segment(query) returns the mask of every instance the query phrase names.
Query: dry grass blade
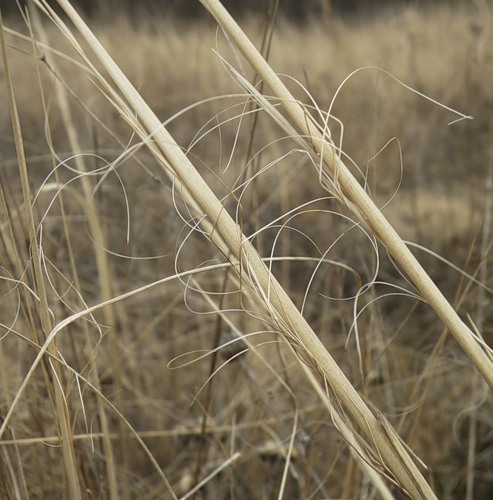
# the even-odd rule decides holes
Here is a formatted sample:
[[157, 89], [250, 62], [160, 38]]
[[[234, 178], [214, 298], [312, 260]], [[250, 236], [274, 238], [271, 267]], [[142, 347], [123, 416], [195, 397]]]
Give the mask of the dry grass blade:
[[181, 497], [181, 500], [184, 500], [189, 498], [193, 498], [194, 495], [210, 481], [212, 480], [212, 478], [228, 467], [233, 463], [238, 460], [241, 455], [242, 454], [238, 452], [233, 455], [227, 460], [218, 467], [205, 478], [185, 495]]
[[[373, 466], [385, 475], [403, 491], [414, 498], [434, 498], [433, 492], [422, 476], [417, 467], [404, 449], [397, 450], [389, 436], [388, 424], [384, 427], [367, 406], [282, 288], [266, 267], [261, 258], [180, 148], [139, 94], [130, 83], [68, 1], [58, 0], [60, 4], [108, 72], [123, 96], [119, 101], [120, 111], [145, 142], [153, 144], [152, 151], [159, 159], [162, 166], [166, 165], [165, 172], [178, 180], [186, 190], [200, 212], [205, 214], [212, 227], [207, 230], [208, 237], [232, 263], [241, 267], [243, 286], [248, 287], [258, 296], [260, 309], [269, 311], [272, 323], [295, 346], [297, 351], [321, 376], [334, 401], [333, 412], [339, 411], [342, 406], [366, 438], [368, 448], [373, 453]], [[98, 83], [111, 94], [111, 86], [102, 78]], [[73, 39], [60, 20], [51, 16], [66, 34]], [[48, 5], [44, 2], [36, 2], [49, 11]], [[113, 101], [117, 102], [116, 95], [112, 95]], [[88, 56], [81, 51], [82, 58]]]

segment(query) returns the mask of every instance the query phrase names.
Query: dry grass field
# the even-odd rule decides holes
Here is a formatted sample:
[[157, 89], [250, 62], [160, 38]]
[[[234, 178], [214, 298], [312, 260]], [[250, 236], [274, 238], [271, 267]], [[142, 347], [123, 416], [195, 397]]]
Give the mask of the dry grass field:
[[[31, 6], [28, 17], [3, 18], [4, 54], [0, 68], [0, 328], [0, 498], [163, 499], [317, 499], [432, 498], [425, 491], [417, 497], [377, 461], [387, 459], [377, 436], [367, 435], [305, 343], [285, 333], [295, 326], [280, 320], [270, 290], [248, 266], [237, 265], [227, 250], [219, 220], [202, 214], [200, 197], [191, 196], [169, 159], [159, 161], [158, 138], [144, 139], [142, 112], [105, 86], [111, 75], [71, 23], [66, 21], [87, 59], [77, 52], [46, 14]], [[353, 204], [324, 180], [309, 138], [285, 126], [277, 99], [215, 22], [174, 20], [164, 14], [159, 18], [132, 20], [119, 16], [86, 22], [173, 137], [280, 284], [385, 431], [391, 425], [399, 435], [398, 458], [410, 457], [438, 499], [493, 498], [493, 396], [485, 379], [369, 223], [358, 221]], [[478, 0], [463, 6], [395, 9], [370, 18], [314, 19], [300, 28], [280, 18], [273, 25], [262, 15], [238, 21], [315, 123], [330, 128], [332, 145], [475, 336], [492, 373], [493, 313], [493, 5]], [[11, 120], [15, 101], [21, 129], [15, 130]]]

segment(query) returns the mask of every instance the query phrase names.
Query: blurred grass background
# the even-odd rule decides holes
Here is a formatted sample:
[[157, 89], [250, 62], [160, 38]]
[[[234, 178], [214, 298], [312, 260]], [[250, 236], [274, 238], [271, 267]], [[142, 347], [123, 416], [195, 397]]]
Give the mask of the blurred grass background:
[[[239, 220], [249, 234], [306, 202], [278, 240], [276, 227], [265, 230], [254, 240], [261, 254], [320, 258], [320, 253], [348, 267], [323, 266], [311, 280], [316, 265], [305, 262], [276, 262], [273, 270], [341, 366], [364, 396], [383, 411], [429, 468], [425, 474], [441, 498], [465, 498], [473, 483], [474, 498], [489, 498], [493, 493], [491, 414], [492, 398], [455, 344], [449, 341], [431, 312], [417, 300], [392, 294], [407, 284], [385, 253], [380, 254], [378, 284], [360, 299], [358, 321], [365, 365], [361, 374], [354, 341], [352, 295], [375, 273], [376, 261], [370, 242], [343, 217], [344, 212], [324, 196], [306, 156], [261, 113], [254, 127], [241, 92], [211, 48], [243, 71], [233, 52], [212, 23], [205, 19], [197, 2], [143, 3], [138, 14], [131, 5], [98, 4], [98, 13], [86, 11], [99, 38], [218, 193], [225, 197], [254, 172], [266, 170], [243, 190]], [[301, 84], [324, 112], [334, 100], [332, 112], [345, 128], [330, 123], [345, 152], [363, 173], [360, 177], [404, 237], [426, 247], [492, 288], [491, 272], [479, 273], [491, 260], [491, 237], [484, 226], [492, 174], [493, 46], [490, 2], [381, 2], [332, 2], [331, 16], [325, 16], [322, 3], [306, 2], [306, 11], [296, 15], [300, 2], [281, 2], [268, 59], [302, 101], [311, 102]], [[176, 281], [115, 305], [115, 325], [108, 331], [103, 314], [70, 326], [56, 346], [73, 368], [99, 387], [142, 437], [179, 496], [186, 492], [236, 450], [242, 458], [199, 490], [197, 498], [272, 498], [277, 496], [295, 409], [300, 411], [300, 428], [285, 498], [371, 498], [371, 489], [355, 465], [328, 416], [297, 369], [288, 349], [274, 340], [259, 320], [241, 312], [235, 284], [219, 270], [183, 284]], [[195, 233], [186, 238], [187, 209], [145, 149], [137, 149], [110, 172], [107, 166], [136, 143], [129, 129], [74, 62], [55, 56], [57, 68], [50, 68], [27, 40], [6, 32], [13, 80], [38, 221], [42, 221], [42, 247], [50, 288], [50, 307], [56, 320], [101, 299], [91, 235], [74, 153], [80, 154], [89, 172], [95, 206], [103, 229], [114, 295], [218, 258], [207, 242]], [[0, 346], [2, 405], [5, 412], [37, 350], [20, 336], [37, 329], [36, 300], [25, 298], [7, 277], [30, 284], [28, 243], [23, 225], [17, 162], [8, 112], [0, 116], [0, 177], [4, 201], [1, 208], [2, 326], [4, 333]], [[46, 381], [41, 371], [17, 408], [3, 453], [4, 497], [63, 498], [63, 471]], [[101, 408], [91, 389], [66, 386], [82, 484], [87, 498], [109, 498], [108, 471], [101, 437]], [[120, 498], [163, 498], [163, 484], [148, 458], [114, 412], [107, 411], [115, 458]], [[491, 299], [433, 255], [416, 249], [427, 270], [463, 314], [480, 323], [482, 336], [490, 345], [493, 336]], [[178, 355], [212, 349], [229, 334], [230, 327], [216, 315], [199, 287], [205, 290], [243, 334], [262, 331], [251, 338], [257, 349], [225, 365], [191, 405], [214, 365], [209, 357], [175, 370], [167, 365]], [[230, 2], [232, 9], [257, 45], [261, 44], [268, 3]], [[71, 119], [82, 151], [72, 151], [56, 97], [58, 80], [69, 92]], [[377, 66], [416, 90], [475, 119], [448, 125], [457, 116], [401, 86]], [[59, 34], [46, 22], [50, 45], [75, 58]], [[28, 36], [27, 28], [17, 13], [8, 11], [4, 25]], [[240, 204], [231, 195], [224, 204], [233, 214]], [[0, 103], [7, 110], [6, 86], [0, 86]], [[234, 11], [240, 3], [250, 8], [245, 12]], [[207, 432], [201, 432], [206, 414]]]

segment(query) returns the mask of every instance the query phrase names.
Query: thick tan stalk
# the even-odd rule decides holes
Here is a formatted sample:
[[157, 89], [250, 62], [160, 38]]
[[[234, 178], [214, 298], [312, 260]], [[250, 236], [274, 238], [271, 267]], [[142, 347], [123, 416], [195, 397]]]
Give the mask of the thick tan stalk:
[[312, 121], [308, 119], [306, 110], [297, 102], [277, 75], [226, 10], [218, 0], [200, 0], [215, 18], [221, 27], [271, 89], [274, 95], [279, 98], [286, 112], [301, 134], [310, 137], [315, 152], [322, 157], [325, 166], [332, 177], [336, 179], [343, 193], [360, 211], [364, 221], [387, 248], [395, 260], [399, 263], [420, 292], [488, 383], [493, 389], [493, 364], [475, 339], [471, 331], [458, 315], [382, 213], [344, 164], [332, 146], [324, 138]]
[[[274, 323], [278, 325], [283, 334], [292, 341], [303, 355], [320, 374], [337, 403], [333, 411], [341, 404], [366, 436], [369, 449], [373, 447], [375, 465], [386, 473], [412, 497], [418, 499], [436, 498], [434, 494], [403, 447], [398, 445], [398, 437], [382, 417], [377, 419], [366, 405], [295, 306], [265, 265], [255, 250], [206, 183], [171, 136], [101, 45], [67, 0], [57, 1], [75, 25], [117, 85], [145, 130], [150, 135], [176, 176], [188, 191], [199, 207], [213, 224], [214, 229], [208, 236], [233, 261], [240, 262], [244, 270], [242, 277], [248, 277], [263, 300], [262, 307], [268, 307]], [[139, 128], [138, 132], [142, 135], [144, 131]]]

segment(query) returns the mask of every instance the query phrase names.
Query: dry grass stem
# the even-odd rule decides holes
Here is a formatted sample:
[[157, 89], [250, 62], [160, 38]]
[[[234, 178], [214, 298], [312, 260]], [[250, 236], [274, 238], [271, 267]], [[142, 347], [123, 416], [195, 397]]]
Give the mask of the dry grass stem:
[[264, 59], [218, 0], [200, 0], [211, 13], [228, 36], [271, 89], [282, 105], [302, 135], [309, 138], [315, 152], [322, 160], [320, 176], [331, 175], [331, 183], [339, 194], [341, 202], [351, 207], [360, 220], [369, 226], [374, 234], [381, 240], [395, 259], [402, 267], [416, 287], [450, 331], [460, 346], [471, 359], [487, 382], [493, 389], [493, 366], [490, 360], [476, 340], [471, 331], [461, 319], [382, 213], [365, 190], [353, 176], [342, 161], [330, 139], [330, 131], [323, 129], [323, 136], [304, 108], [290, 93], [271, 67]]

